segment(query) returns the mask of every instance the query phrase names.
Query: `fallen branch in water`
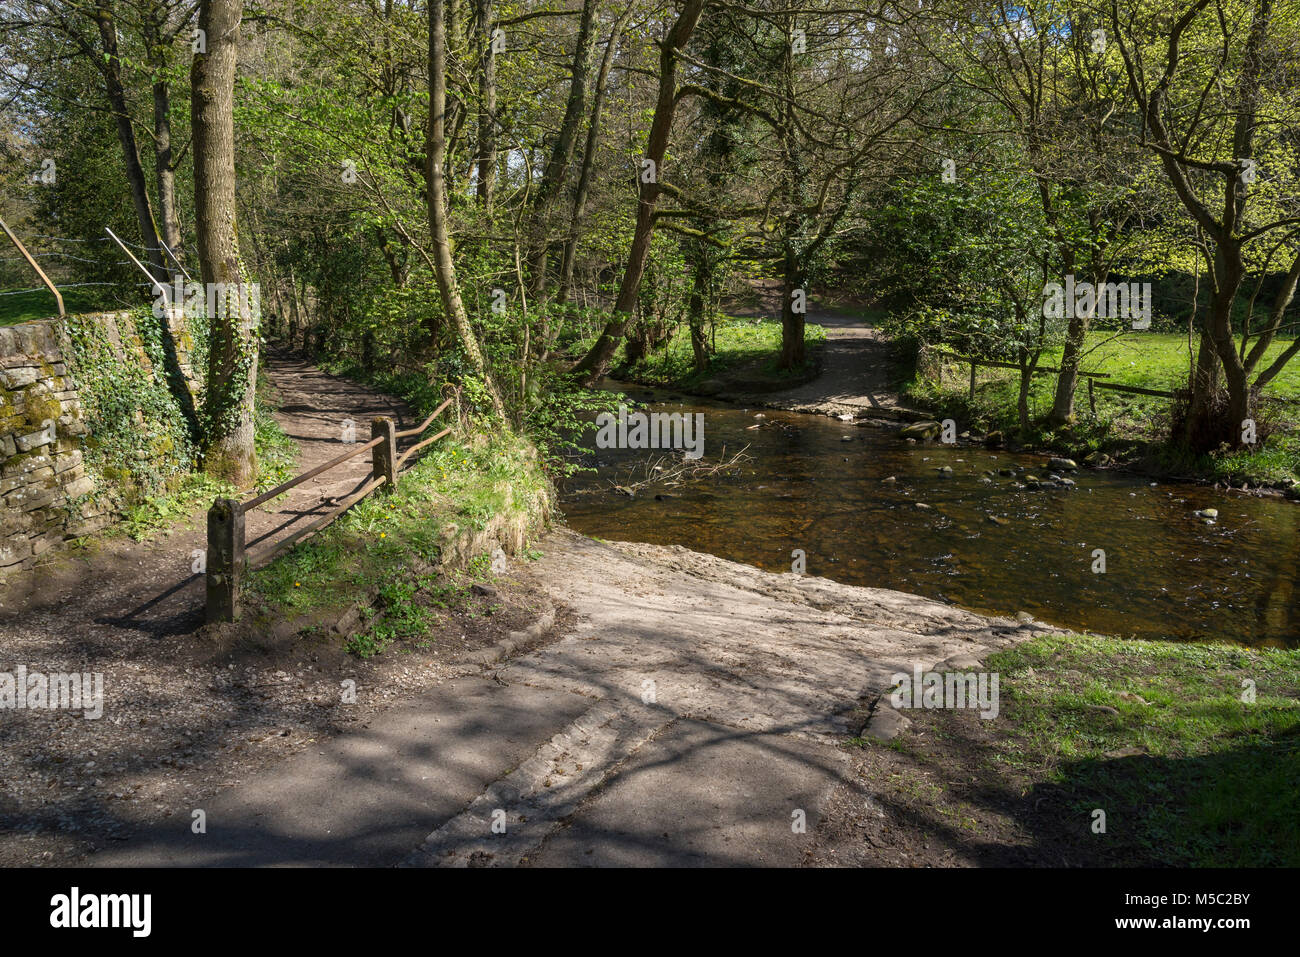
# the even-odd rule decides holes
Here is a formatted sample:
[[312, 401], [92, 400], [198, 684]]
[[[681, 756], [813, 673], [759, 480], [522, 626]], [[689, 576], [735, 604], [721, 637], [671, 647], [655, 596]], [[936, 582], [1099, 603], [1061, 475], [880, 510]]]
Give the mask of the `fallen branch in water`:
[[672, 454], [660, 455], [632, 467], [629, 471], [627, 479], [621, 482], [611, 480], [610, 484], [613, 491], [632, 496], [639, 490], [652, 485], [661, 484], [665, 487], [675, 488], [691, 482], [702, 481], [736, 470], [753, 459], [746, 454], [748, 444], [728, 458], [724, 445], [719, 461], [711, 463], [700, 459], [678, 459]]

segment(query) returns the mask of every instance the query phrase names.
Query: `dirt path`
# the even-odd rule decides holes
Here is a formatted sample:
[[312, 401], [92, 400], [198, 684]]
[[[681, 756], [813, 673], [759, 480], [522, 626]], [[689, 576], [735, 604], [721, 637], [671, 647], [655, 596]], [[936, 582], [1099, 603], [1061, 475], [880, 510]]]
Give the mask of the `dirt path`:
[[853, 414], [858, 417], [865, 413], [888, 415], [909, 411], [893, 388], [894, 363], [889, 345], [877, 330], [861, 319], [836, 310], [815, 308], [809, 311], [808, 321], [826, 327], [826, 340], [822, 353], [823, 368], [820, 376], [810, 382], [787, 391], [768, 394], [763, 398], [766, 406], [793, 411], [829, 415]]
[[[103, 716], [95, 719], [73, 710], [0, 710], [0, 866], [72, 863], [131, 829], [176, 813], [182, 805], [301, 749], [312, 739], [364, 722], [402, 697], [448, 676], [448, 659], [519, 624], [536, 596], [517, 596], [521, 609], [506, 601], [489, 620], [474, 608], [443, 615], [440, 647], [385, 663], [362, 663], [344, 653], [339, 640], [230, 642], [198, 631], [204, 620], [203, 576], [192, 572], [195, 551], [205, 548], [206, 508], [139, 542], [115, 534], [86, 549], [56, 550], [46, 564], [9, 578], [0, 594], [0, 673], [86, 673], [102, 676]], [[358, 440], [368, 436], [371, 416], [394, 415], [409, 424], [408, 411], [393, 399], [286, 357], [270, 357], [269, 374], [283, 404], [278, 420], [300, 444], [303, 470], [340, 454], [343, 419], [355, 419]], [[366, 454], [247, 517], [248, 539], [275, 541], [319, 513], [322, 499], [345, 493], [368, 473]], [[360, 705], [338, 707], [341, 679], [372, 684], [372, 691]]]
[[[922, 418], [922, 414], [907, 407], [895, 390], [896, 363], [888, 341], [867, 320], [847, 310], [811, 304], [806, 317], [806, 322], [823, 326], [826, 330], [826, 340], [821, 349], [822, 372], [811, 381], [784, 391], [758, 393], [724, 390], [718, 394], [719, 398], [744, 404], [815, 414], [855, 417]], [[760, 286], [757, 305], [727, 310], [737, 316], [773, 318], [781, 316], [780, 289], [776, 286]]]

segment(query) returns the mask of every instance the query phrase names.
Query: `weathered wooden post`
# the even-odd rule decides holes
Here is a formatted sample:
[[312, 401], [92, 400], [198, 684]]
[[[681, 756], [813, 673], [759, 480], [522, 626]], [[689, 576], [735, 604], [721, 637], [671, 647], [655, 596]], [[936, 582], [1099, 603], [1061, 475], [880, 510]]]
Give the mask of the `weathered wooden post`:
[[245, 525], [244, 514], [236, 501], [226, 498], [217, 498], [208, 512], [208, 546], [206, 560], [206, 620], [210, 623], [235, 621], [239, 613], [239, 593], [245, 566]]
[[391, 491], [396, 486], [396, 425], [392, 419], [385, 417], [372, 419], [372, 439], [383, 438], [384, 440], [372, 448], [372, 479], [385, 478], [386, 490]]
[[969, 391], [969, 400], [973, 403], [975, 399], [977, 380], [977, 363], [972, 359], [971, 364]]
[[1096, 415], [1096, 409], [1094, 389], [1094, 378], [1090, 376], [1087, 378], [1088, 384], [1088, 395], [1091, 414], [1095, 417]]

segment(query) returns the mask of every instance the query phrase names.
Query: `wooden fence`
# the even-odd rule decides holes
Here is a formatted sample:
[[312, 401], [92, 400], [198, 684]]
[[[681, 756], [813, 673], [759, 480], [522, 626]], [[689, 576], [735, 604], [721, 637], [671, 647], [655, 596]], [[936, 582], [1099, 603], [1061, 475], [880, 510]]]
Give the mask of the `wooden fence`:
[[[449, 434], [450, 426], [398, 454], [398, 441], [422, 434], [457, 397], [453, 396], [445, 401], [419, 426], [399, 433], [392, 418], [383, 417], [372, 420], [372, 437], [369, 441], [244, 502], [226, 498], [216, 498], [208, 514], [208, 542], [206, 562], [206, 617], [208, 622], [230, 622], [238, 617], [241, 584], [248, 569], [268, 562], [311, 534], [323, 528], [348, 509], [382, 486], [395, 487], [401, 470], [415, 453]], [[304, 528], [251, 554], [245, 552], [245, 514], [312, 478], [353, 459], [367, 451], [371, 451], [371, 475], [359, 488]]]
[[[1110, 374], [1080, 371], [1076, 374], [1081, 378], [1087, 380], [1090, 411], [1095, 415], [1096, 411], [1094, 388], [1100, 388], [1125, 393], [1161, 397], [1173, 399], [1173, 392], [1157, 390], [1102, 381], [1110, 378]], [[982, 366], [1020, 370], [1020, 366], [1015, 363], [969, 357], [939, 349], [933, 350], [941, 356], [967, 363], [971, 365], [969, 396], [972, 402], [975, 398], [977, 375], [977, 367]], [[1059, 374], [1060, 369], [1041, 365], [1035, 367], [1032, 374]]]
[[[1160, 397], [1173, 400], [1174, 396], [1172, 392], [1103, 381], [1110, 378], [1110, 374], [1079, 371], [1077, 376], [1087, 380], [1089, 407], [1092, 414], [1096, 415], [1095, 387], [1123, 393]], [[931, 347], [940, 356], [971, 365], [969, 395], [970, 400], [974, 401], [977, 382], [977, 368], [981, 366], [1003, 368], [1019, 371], [1021, 367], [1015, 363], [993, 360], [979, 359]], [[1288, 405], [1300, 404], [1300, 400], [1272, 395], [1259, 397], [1261, 402]], [[1059, 369], [1041, 365], [1035, 367], [1031, 374], [1059, 374]]]

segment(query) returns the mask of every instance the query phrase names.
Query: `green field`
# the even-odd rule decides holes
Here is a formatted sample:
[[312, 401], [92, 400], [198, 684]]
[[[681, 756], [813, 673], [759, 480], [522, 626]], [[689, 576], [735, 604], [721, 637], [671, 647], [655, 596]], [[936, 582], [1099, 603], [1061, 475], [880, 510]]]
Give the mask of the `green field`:
[[1296, 866], [1300, 861], [1300, 826], [1295, 788], [1300, 781], [1300, 701], [1300, 651], [1128, 640], [1065, 634], [1042, 636], [992, 655], [986, 665], [1004, 677], [1003, 710], [1009, 730], [988, 760], [1005, 775], [1027, 774], [1047, 800], [1055, 784], [1083, 821], [1094, 807], [1108, 809], [1113, 821], [1111, 857], [1117, 861], [1189, 866]]
[[[0, 326], [7, 326], [37, 320], [53, 318], [58, 315], [57, 305], [53, 295], [45, 289], [15, 295], [0, 293]], [[127, 307], [108, 299], [112, 294], [110, 287], [60, 289], [67, 314], [85, 313]]]
[[[1154, 389], [1169, 390], [1183, 385], [1187, 381], [1191, 351], [1185, 334], [1145, 333], [1126, 333], [1117, 338], [1113, 333], [1094, 333], [1089, 334], [1086, 354], [1082, 367], [1084, 371], [1110, 374], [1112, 382]], [[1288, 364], [1265, 390], [1265, 395], [1288, 397], [1300, 396], [1300, 359]], [[1264, 368], [1291, 344], [1291, 339], [1273, 342], [1260, 366]], [[1044, 354], [1043, 365], [1058, 366], [1062, 350], [1058, 348]]]

